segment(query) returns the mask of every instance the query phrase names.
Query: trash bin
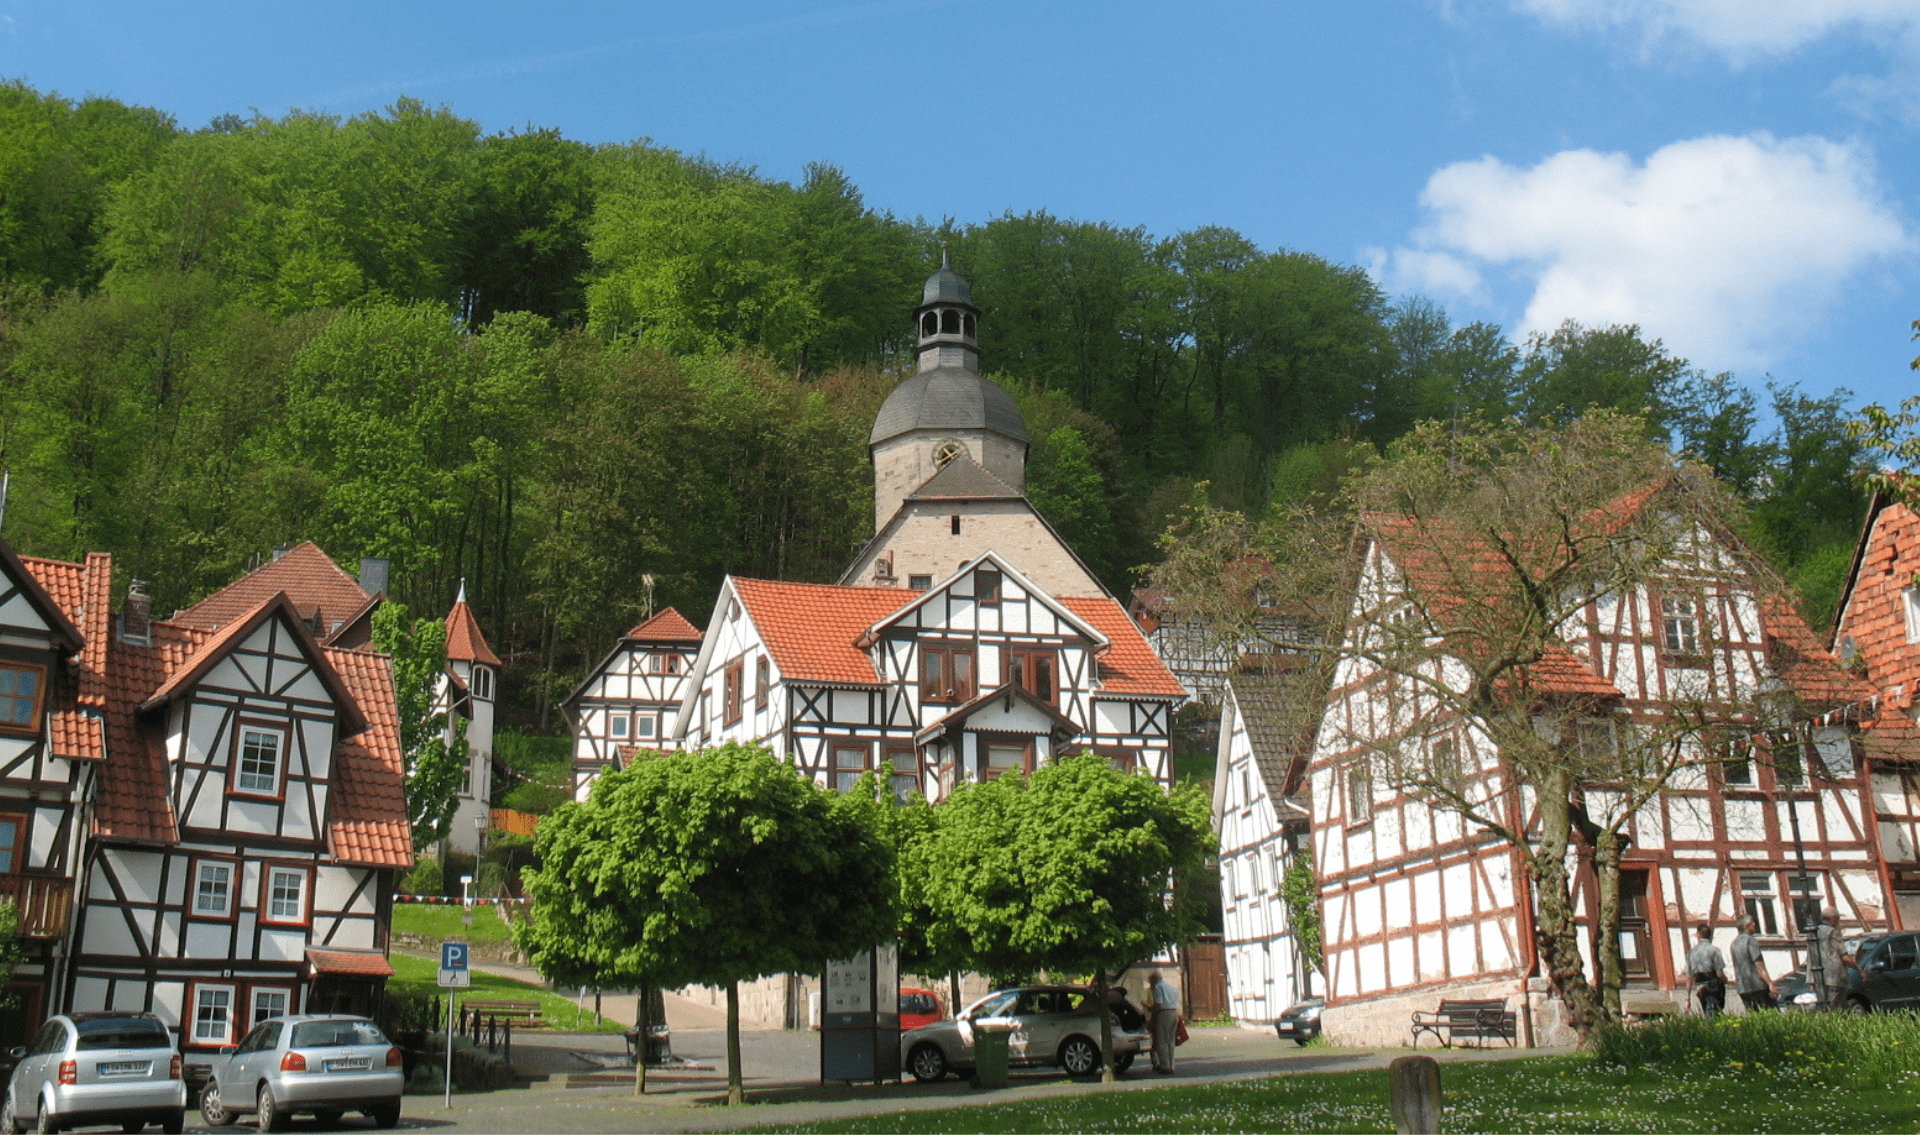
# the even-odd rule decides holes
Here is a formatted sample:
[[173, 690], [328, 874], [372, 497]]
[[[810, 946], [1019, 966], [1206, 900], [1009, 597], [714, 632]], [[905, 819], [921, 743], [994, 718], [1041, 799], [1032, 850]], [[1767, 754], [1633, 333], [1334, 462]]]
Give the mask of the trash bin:
[[984, 1025], [976, 1024], [971, 1027], [974, 1035], [974, 1070], [971, 1084], [977, 1088], [1006, 1088], [1009, 1081], [1009, 1040], [1011, 1029], [1002, 1025]]

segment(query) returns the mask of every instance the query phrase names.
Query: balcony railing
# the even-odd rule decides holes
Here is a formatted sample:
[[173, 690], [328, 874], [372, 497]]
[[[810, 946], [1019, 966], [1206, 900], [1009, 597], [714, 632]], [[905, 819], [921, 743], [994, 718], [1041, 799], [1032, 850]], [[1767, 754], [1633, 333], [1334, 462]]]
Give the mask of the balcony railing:
[[12, 901], [18, 915], [20, 936], [29, 939], [59, 939], [67, 933], [72, 906], [72, 881], [61, 877], [0, 873], [0, 902]]

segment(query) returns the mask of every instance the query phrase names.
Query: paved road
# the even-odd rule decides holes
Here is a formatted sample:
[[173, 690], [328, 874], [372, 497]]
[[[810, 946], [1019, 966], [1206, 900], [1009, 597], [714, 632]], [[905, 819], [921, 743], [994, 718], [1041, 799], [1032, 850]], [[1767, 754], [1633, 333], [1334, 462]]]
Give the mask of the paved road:
[[[750, 1126], [1053, 1097], [1093, 1091], [1150, 1089], [1158, 1086], [1256, 1078], [1281, 1073], [1382, 1068], [1401, 1051], [1299, 1049], [1268, 1034], [1229, 1028], [1194, 1029], [1191, 1042], [1181, 1048], [1178, 1072], [1168, 1077], [1135, 1068], [1113, 1087], [1073, 1082], [1054, 1072], [1015, 1073], [1009, 1089], [982, 1092], [952, 1078], [937, 1084], [823, 1085], [818, 1082], [818, 1034], [809, 1032], [743, 1032], [743, 1065], [750, 1106], [739, 1110], [717, 1106], [725, 1097], [724, 1030], [688, 1027], [674, 1031], [675, 1055], [709, 1065], [711, 1069], [649, 1074], [650, 1095], [635, 1099], [629, 1086], [570, 1088], [543, 1085], [526, 1089], [456, 1095], [452, 1109], [441, 1109], [439, 1096], [408, 1096], [401, 1127], [449, 1133], [576, 1132], [580, 1133], [724, 1131]], [[624, 1047], [618, 1037], [579, 1035], [516, 1039], [515, 1064], [589, 1072], [593, 1066], [571, 1053], [610, 1054]], [[1433, 1053], [1443, 1060], [1503, 1058], [1510, 1053], [1498, 1050], [1488, 1053]], [[340, 1130], [367, 1130], [372, 1125], [357, 1116], [341, 1123]], [[295, 1120], [294, 1131], [320, 1131], [310, 1119]]]

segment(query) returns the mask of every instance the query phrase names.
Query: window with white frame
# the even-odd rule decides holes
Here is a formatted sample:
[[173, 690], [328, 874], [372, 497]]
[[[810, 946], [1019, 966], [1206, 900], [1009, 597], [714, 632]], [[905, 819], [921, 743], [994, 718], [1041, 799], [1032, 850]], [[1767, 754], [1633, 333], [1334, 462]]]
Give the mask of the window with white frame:
[[211, 985], [201, 984], [195, 986], [192, 1013], [192, 1039], [196, 1044], [223, 1045], [231, 1042], [234, 1031], [234, 987], [230, 985]]
[[1905, 625], [1907, 642], [1912, 643], [1920, 642], [1920, 588], [1910, 587], [1902, 592], [1901, 604]]
[[654, 740], [658, 734], [658, 719], [656, 715], [648, 713], [635, 715], [633, 734], [636, 739], [643, 740]]
[[1699, 653], [1701, 636], [1699, 603], [1691, 597], [1670, 597], [1661, 599], [1662, 641], [1667, 653], [1690, 655]]
[[195, 863], [194, 881], [193, 913], [197, 916], [215, 918], [231, 917], [233, 910], [236, 866], [230, 861], [202, 860]]
[[1743, 911], [1754, 918], [1756, 923], [1755, 933], [1764, 936], [1778, 936], [1779, 930], [1776, 903], [1777, 897], [1773, 872], [1742, 872], [1739, 876]]
[[278, 796], [286, 737], [280, 730], [243, 725], [236, 740], [236, 752], [234, 790], [241, 793]]
[[290, 990], [279, 987], [253, 987], [251, 991], [251, 1013], [248, 1024], [255, 1026], [264, 1021], [285, 1016], [290, 1012]]
[[262, 922], [290, 924], [306, 922], [308, 875], [304, 868], [268, 867]]
[[472, 672], [472, 689], [475, 696], [482, 700], [492, 700], [492, 673], [488, 667], [475, 665]]
[[608, 722], [610, 739], [617, 740], [624, 740], [629, 737], [630, 723], [630, 716], [625, 713], [611, 713]]

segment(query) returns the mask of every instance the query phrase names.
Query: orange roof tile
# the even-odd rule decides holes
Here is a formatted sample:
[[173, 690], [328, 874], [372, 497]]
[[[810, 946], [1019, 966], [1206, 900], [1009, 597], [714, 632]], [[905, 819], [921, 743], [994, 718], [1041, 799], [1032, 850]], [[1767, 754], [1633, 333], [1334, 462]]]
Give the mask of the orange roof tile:
[[1762, 615], [1762, 629], [1768, 646], [1768, 664], [1794, 691], [1801, 700], [1813, 706], [1836, 706], [1869, 699], [1877, 692], [1872, 684], [1843, 670], [1785, 596], [1776, 595], [1769, 598]]
[[343, 684], [336, 667], [326, 664], [329, 656], [314, 638], [310, 629], [297, 615], [289, 597], [276, 593], [240, 618], [231, 621], [207, 638], [185, 665], [175, 669], [141, 706], [143, 710], [153, 708], [181, 694], [223, 658], [227, 651], [277, 614], [282, 616], [309, 658], [315, 662], [314, 672], [333, 696], [343, 717], [341, 734], [353, 734], [365, 727], [365, 717], [356, 700]]
[[279, 593], [287, 593], [300, 619], [311, 621], [318, 615], [321, 634], [330, 633], [333, 620], [349, 620], [366, 607], [373, 596], [311, 541], [305, 541], [192, 606], [177, 612], [168, 621], [204, 630], [214, 630], [256, 609], [261, 603]]
[[1060, 604], [1108, 637], [1111, 645], [1098, 659], [1098, 674], [1106, 692], [1161, 697], [1185, 697], [1186, 692], [1117, 601], [1103, 597], [1064, 597], [1056, 597]]
[[475, 662], [497, 667], [502, 665], [501, 661], [491, 650], [468, 603], [461, 598], [455, 602], [446, 619], [447, 637], [447, 655], [450, 660]]
[[121, 839], [167, 842], [177, 839], [177, 824], [172, 808], [162, 726], [158, 719], [140, 720], [137, 708], [166, 681], [168, 674], [186, 666], [210, 636], [204, 632], [157, 621], [152, 626], [153, 646], [145, 647], [114, 640], [107, 645], [103, 682], [106, 692], [107, 759], [101, 767], [101, 790], [96, 796], [91, 827], [96, 835]]
[[378, 867], [410, 867], [414, 861], [410, 821], [405, 797], [404, 766], [392, 681], [391, 660], [384, 654], [329, 647], [324, 652], [366, 714], [368, 728], [337, 745], [328, 839], [335, 858], [345, 862]]
[[101, 717], [76, 709], [61, 709], [50, 713], [49, 721], [53, 755], [67, 759], [96, 761], [106, 759], [104, 723]]
[[625, 637], [629, 640], [651, 642], [680, 642], [697, 643], [703, 640], [703, 633], [673, 607], [668, 607], [628, 632]]
[[394, 972], [387, 957], [379, 952], [368, 950], [337, 948], [323, 948], [308, 946], [307, 959], [316, 974], [391, 977]]
[[27, 599], [51, 625], [53, 633], [75, 652], [84, 648], [84, 632], [76, 625], [86, 602], [85, 569], [79, 565], [16, 555], [10, 545], [0, 539], [0, 563], [6, 564], [10, 574], [18, 577]]
[[866, 685], [880, 684], [868, 655], [855, 644], [872, 626], [922, 595], [918, 592], [891, 588], [854, 587], [735, 578], [731, 583], [785, 680]]

